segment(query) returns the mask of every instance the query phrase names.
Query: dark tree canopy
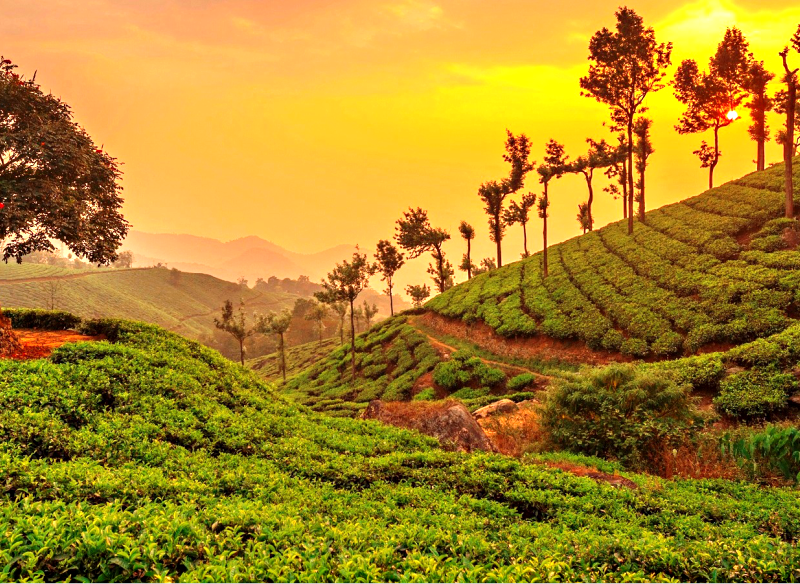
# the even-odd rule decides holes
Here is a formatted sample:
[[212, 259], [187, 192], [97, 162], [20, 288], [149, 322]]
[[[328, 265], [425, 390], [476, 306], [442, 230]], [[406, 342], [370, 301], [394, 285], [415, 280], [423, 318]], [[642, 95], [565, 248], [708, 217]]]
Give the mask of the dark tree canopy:
[[378, 270], [381, 275], [381, 279], [386, 282], [387, 288], [383, 291], [389, 296], [390, 304], [390, 313], [393, 317], [393, 284], [394, 275], [404, 264], [404, 258], [402, 253], [388, 240], [380, 240], [377, 245], [377, 250], [374, 256], [377, 262]]
[[776, 76], [767, 70], [762, 62], [753, 61], [750, 65], [747, 83], [747, 88], [751, 99], [746, 103], [746, 107], [750, 110], [751, 124], [748, 129], [749, 134], [752, 140], [757, 142], [757, 170], [765, 170], [765, 144], [769, 137], [769, 128], [765, 115], [774, 108], [774, 102], [771, 98], [767, 89], [768, 84]]
[[51, 239], [60, 240], [76, 255], [98, 264], [107, 264], [117, 259], [116, 250], [127, 233], [128, 225], [120, 213], [122, 202], [118, 181], [121, 176], [117, 161], [94, 144], [89, 135], [74, 121], [69, 106], [53, 95], [44, 93], [33, 78], [26, 79], [15, 72], [16, 66], [9, 60], [0, 58], [0, 201], [5, 206], [0, 213], [0, 239], [3, 243], [3, 259], [15, 258], [19, 262], [23, 256], [38, 250], [54, 250]]
[[549, 215], [548, 211], [549, 205], [549, 182], [554, 178], [559, 178], [569, 170], [570, 165], [563, 145], [551, 139], [546, 146], [546, 152], [543, 163], [536, 169], [540, 177], [540, 182], [543, 186], [543, 192], [538, 201], [538, 212], [539, 216], [543, 221], [543, 235], [542, 268], [543, 278], [548, 275], [547, 219]]
[[452, 265], [445, 257], [443, 249], [444, 242], [450, 239], [449, 233], [444, 229], [432, 227], [428, 218], [427, 211], [420, 208], [409, 208], [397, 222], [395, 238], [399, 246], [409, 252], [409, 256], [412, 260], [427, 252], [432, 254], [434, 261], [428, 268], [428, 273], [432, 275], [439, 292], [443, 292], [452, 285], [453, 273]]
[[467, 252], [463, 255], [461, 265], [458, 267], [463, 271], [467, 272], [468, 279], [471, 279], [475, 266], [471, 259], [471, 242], [475, 237], [475, 230], [470, 224], [463, 220], [459, 223], [459, 231], [461, 236], [467, 243]]
[[420, 285], [410, 285], [406, 287], [406, 293], [411, 297], [413, 305], [416, 309], [422, 307], [423, 303], [430, 295], [431, 291], [427, 284]]
[[595, 170], [608, 167], [616, 162], [616, 150], [604, 140], [596, 141], [590, 138], [586, 140], [589, 145], [589, 148], [586, 154], [579, 157], [569, 165], [569, 172], [582, 174], [586, 182], [588, 190], [588, 198], [585, 204], [586, 208], [585, 212], [587, 217], [586, 223], [590, 232], [593, 224], [592, 212], [592, 208], [594, 197], [593, 179]]
[[244, 361], [245, 349], [244, 344], [245, 340], [256, 333], [256, 329], [249, 326], [247, 322], [247, 318], [244, 309], [244, 302], [240, 301], [238, 311], [234, 311], [233, 305], [231, 301], [227, 300], [222, 307], [221, 318], [214, 318], [215, 327], [232, 335], [239, 345], [241, 366], [244, 366]]
[[520, 224], [523, 230], [523, 252], [522, 257], [529, 257], [527, 245], [527, 226], [530, 216], [530, 211], [535, 205], [537, 199], [536, 194], [530, 192], [522, 196], [519, 203], [512, 201], [504, 213], [504, 220], [507, 225]]

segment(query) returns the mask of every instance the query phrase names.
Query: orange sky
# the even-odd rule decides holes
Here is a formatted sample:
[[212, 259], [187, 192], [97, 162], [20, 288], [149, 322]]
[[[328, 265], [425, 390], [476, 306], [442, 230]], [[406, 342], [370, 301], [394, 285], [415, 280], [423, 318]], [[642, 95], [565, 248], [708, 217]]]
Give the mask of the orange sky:
[[[2, 52], [72, 106], [78, 120], [110, 153], [124, 162], [125, 214], [136, 229], [154, 232], [183, 232], [226, 239], [255, 234], [302, 253], [342, 243], [357, 243], [372, 250], [377, 239], [391, 236], [395, 219], [410, 205], [427, 207], [434, 223], [455, 231], [463, 218], [477, 226], [476, 257], [494, 255], [476, 189], [482, 181], [502, 178], [508, 171], [501, 157], [506, 128], [532, 136], [536, 160], [551, 136], [566, 144], [571, 155], [581, 154], [585, 137], [606, 137], [607, 108], [579, 95], [578, 79], [585, 73], [588, 39], [600, 26], [613, 26], [616, 3], [579, 0], [558, 7], [549, 2], [457, 0], [296, 0], [290, 1], [190, 0], [2, 0]], [[662, 40], [674, 42], [673, 67], [688, 56], [706, 63], [728, 25], [738, 25], [770, 69], [779, 70], [778, 52], [800, 21], [800, 4], [788, 1], [702, 0], [698, 2], [640, 2], [632, 4]], [[681, 109], [668, 88], [650, 99], [655, 151], [648, 173], [648, 206], [652, 208], [702, 191], [707, 177], [692, 154], [702, 138], [677, 135], [673, 129]], [[551, 242], [577, 234], [576, 205], [586, 197], [582, 179], [568, 176], [551, 186]], [[748, 140], [745, 120], [721, 131], [720, 182], [754, 170], [755, 145]], [[599, 192], [594, 212], [599, 226], [619, 217], [620, 203]], [[503, 246], [506, 261], [516, 258], [521, 246], [521, 232], [512, 227]], [[531, 247], [539, 249], [539, 219], [531, 225]], [[780, 148], [773, 142], [767, 146], [768, 162], [780, 159]], [[456, 265], [463, 249], [457, 240], [447, 249]], [[533, 177], [526, 187], [539, 192]]]

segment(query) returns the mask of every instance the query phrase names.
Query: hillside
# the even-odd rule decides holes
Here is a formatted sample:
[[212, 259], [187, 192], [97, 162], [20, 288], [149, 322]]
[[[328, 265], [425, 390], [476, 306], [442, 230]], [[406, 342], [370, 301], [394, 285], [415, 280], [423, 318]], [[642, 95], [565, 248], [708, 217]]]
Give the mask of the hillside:
[[562, 341], [579, 341], [592, 350], [603, 350], [633, 358], [663, 358], [732, 346], [779, 332], [794, 323], [800, 304], [800, 251], [795, 249], [800, 237], [792, 221], [783, 220], [782, 164], [684, 200], [646, 213], [646, 223], [636, 222], [634, 236], [629, 238], [621, 221], [549, 248], [549, 277], [543, 278], [541, 253], [481, 275], [430, 300], [425, 307], [440, 315], [467, 323], [485, 324], [503, 338], [536, 337]]
[[185, 581], [498, 581], [567, 580], [792, 581], [800, 578], [800, 504], [794, 491], [726, 481], [665, 480], [627, 473], [633, 487], [618, 487], [541, 464], [530, 464], [498, 455], [453, 453], [440, 450], [430, 438], [369, 422], [324, 417], [281, 399], [252, 375], [208, 349], [148, 324], [89, 322], [86, 332], [106, 334], [112, 342], [71, 344], [57, 349], [48, 361], [0, 361], [0, 454], [5, 478], [0, 503], [0, 551], [4, 580]]
[[[339, 337], [326, 338], [322, 342], [314, 341], [287, 348], [285, 353], [287, 376], [292, 376], [312, 365], [319, 360], [329, 355], [340, 343]], [[267, 381], [277, 381], [281, 377], [278, 363], [279, 357], [277, 352], [246, 360], [246, 366], [258, 373], [260, 377]]]
[[236, 284], [204, 274], [176, 272], [161, 268], [121, 270], [97, 270], [81, 271], [36, 264], [0, 264], [0, 307], [53, 308], [68, 311], [85, 318], [110, 317], [135, 319], [157, 324], [167, 329], [195, 339], [214, 330], [213, 320], [226, 300], [244, 299], [249, 310], [263, 312], [292, 306], [297, 296], [280, 292], [265, 292], [242, 288]]

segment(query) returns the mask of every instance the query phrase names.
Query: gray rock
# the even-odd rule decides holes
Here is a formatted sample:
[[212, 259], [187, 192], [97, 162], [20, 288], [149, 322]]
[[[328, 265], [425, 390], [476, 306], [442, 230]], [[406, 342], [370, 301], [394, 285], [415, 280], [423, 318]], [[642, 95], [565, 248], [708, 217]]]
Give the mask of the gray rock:
[[518, 405], [510, 399], [502, 399], [478, 409], [473, 412], [472, 415], [476, 420], [481, 419], [501, 413], [507, 413], [515, 411], [518, 409]]

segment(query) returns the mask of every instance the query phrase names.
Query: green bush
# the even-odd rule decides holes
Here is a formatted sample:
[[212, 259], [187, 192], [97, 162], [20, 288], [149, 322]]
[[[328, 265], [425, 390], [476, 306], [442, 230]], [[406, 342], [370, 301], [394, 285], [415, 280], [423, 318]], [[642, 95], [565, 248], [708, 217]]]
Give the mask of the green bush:
[[629, 338], [622, 343], [620, 350], [623, 354], [638, 358], [646, 358], [650, 351], [647, 343], [645, 340], [637, 338]]
[[635, 366], [615, 364], [604, 368], [591, 370], [570, 379], [558, 381], [546, 392], [541, 412], [541, 424], [555, 445], [574, 452], [619, 460], [631, 467], [643, 468], [651, 464], [650, 455], [660, 453], [664, 447], [681, 442], [695, 430], [698, 420], [688, 386], [679, 386], [670, 379], [653, 373], [642, 373]]
[[433, 370], [433, 381], [442, 388], [452, 391], [469, 386], [479, 386], [496, 387], [505, 382], [506, 376], [501, 370], [487, 366], [481, 359], [466, 351], [456, 351], [451, 356], [451, 360], [438, 363]]
[[510, 379], [507, 384], [507, 389], [511, 391], [518, 391], [531, 385], [535, 383], [536, 377], [531, 373], [522, 373]]
[[800, 480], [800, 429], [792, 426], [781, 427], [769, 425], [761, 431], [753, 432], [748, 429], [742, 429], [725, 433], [721, 439], [721, 449], [723, 453], [731, 455], [740, 465], [750, 478], [764, 478], [765, 472], [778, 472], [784, 478], [796, 483]]
[[683, 343], [683, 339], [680, 334], [673, 332], [668, 332], [663, 334], [653, 343], [652, 348], [654, 354], [660, 356], [671, 356], [676, 354], [681, 351]]
[[719, 395], [713, 399], [715, 407], [724, 413], [733, 417], [741, 418], [766, 417], [782, 410], [787, 406], [788, 397], [796, 391], [798, 387], [797, 381], [793, 375], [770, 370], [750, 370], [735, 373], [721, 381]]
[[414, 396], [413, 401], [432, 401], [436, 399], [435, 390], [429, 387], [423, 389], [418, 393]]
[[751, 241], [750, 248], [752, 250], [767, 252], [772, 252], [784, 249], [787, 247], [787, 243], [781, 235], [770, 235], [762, 237], [755, 238]]
[[13, 328], [26, 328], [50, 330], [69, 330], [77, 328], [81, 322], [80, 318], [68, 312], [62, 311], [54, 311], [37, 309], [15, 308], [5, 308], [1, 311], [6, 317], [10, 318]]

